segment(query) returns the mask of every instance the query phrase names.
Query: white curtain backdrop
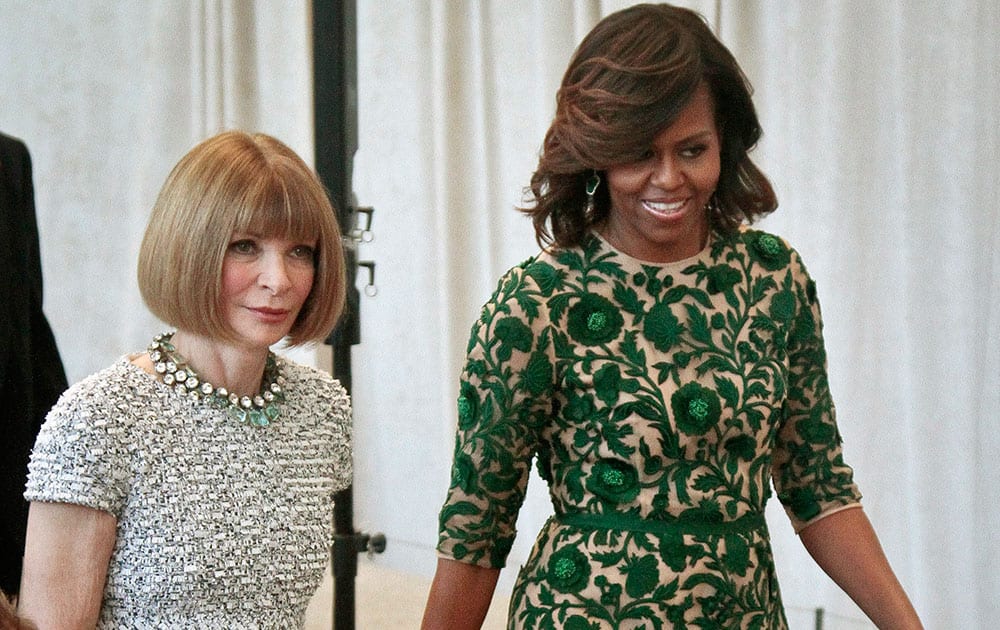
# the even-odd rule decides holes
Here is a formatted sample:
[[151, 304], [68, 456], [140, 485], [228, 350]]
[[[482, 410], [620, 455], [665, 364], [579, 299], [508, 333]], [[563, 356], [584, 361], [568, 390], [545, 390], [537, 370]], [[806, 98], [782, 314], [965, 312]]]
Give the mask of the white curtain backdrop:
[[[915, 3], [907, 0], [706, 0], [685, 3], [703, 12], [734, 52], [753, 83], [765, 134], [757, 155], [777, 188], [781, 207], [761, 225], [784, 236], [801, 252], [820, 288], [832, 380], [846, 451], [890, 559], [929, 628], [990, 629], [1000, 620], [1000, 537], [991, 512], [1000, 497], [997, 418], [1000, 401], [1000, 191], [995, 163], [1000, 151], [1000, 4], [987, 0]], [[359, 528], [386, 532], [390, 544], [380, 563], [428, 577], [433, 570], [437, 514], [448, 482], [458, 377], [470, 325], [503, 271], [536, 252], [530, 222], [516, 212], [554, 108], [555, 89], [575, 44], [601, 16], [633, 2], [585, 0], [358, 0], [359, 143], [354, 188], [360, 204], [374, 206], [374, 241], [360, 245], [359, 257], [376, 261], [377, 297], [362, 297], [362, 343], [354, 349], [356, 496]], [[310, 161], [312, 150], [309, 3], [211, 0], [98, 1], [0, 0], [0, 130], [24, 139], [32, 151], [48, 313], [72, 381], [142, 347], [160, 326], [142, 306], [134, 280], [135, 256], [149, 209], [169, 168], [196, 141], [230, 126], [276, 134]], [[825, 608], [827, 628], [865, 628], [863, 616], [810, 561], [778, 508], [768, 511], [783, 592], [793, 629], [811, 629], [814, 607]], [[507, 589], [549, 507], [543, 483], [533, 480], [501, 589]], [[295, 355], [322, 365], [326, 351]]]

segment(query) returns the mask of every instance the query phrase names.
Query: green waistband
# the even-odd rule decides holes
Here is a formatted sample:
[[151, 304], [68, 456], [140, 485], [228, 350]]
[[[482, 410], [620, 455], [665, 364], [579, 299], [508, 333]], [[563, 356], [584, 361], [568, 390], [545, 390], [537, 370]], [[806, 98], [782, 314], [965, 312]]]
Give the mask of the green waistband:
[[735, 520], [722, 522], [698, 521], [663, 521], [616, 513], [597, 514], [593, 513], [570, 513], [555, 515], [556, 522], [582, 529], [642, 532], [662, 535], [673, 534], [685, 534], [699, 536], [724, 535], [738, 533], [748, 533], [766, 528], [766, 521], [763, 513], [749, 513]]

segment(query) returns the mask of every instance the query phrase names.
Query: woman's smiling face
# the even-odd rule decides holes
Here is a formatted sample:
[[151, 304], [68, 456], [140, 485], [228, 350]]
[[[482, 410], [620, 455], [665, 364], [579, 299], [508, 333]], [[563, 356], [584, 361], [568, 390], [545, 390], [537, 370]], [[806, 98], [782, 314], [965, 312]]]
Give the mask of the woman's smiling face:
[[605, 171], [612, 205], [609, 215], [601, 229], [602, 236], [616, 248], [629, 255], [645, 261], [663, 263], [681, 260], [695, 255], [704, 247], [709, 230], [707, 206], [719, 181], [721, 142], [715, 119], [713, 98], [707, 86], [702, 83], [672, 124], [657, 135], [652, 144], [638, 161], [612, 166]]

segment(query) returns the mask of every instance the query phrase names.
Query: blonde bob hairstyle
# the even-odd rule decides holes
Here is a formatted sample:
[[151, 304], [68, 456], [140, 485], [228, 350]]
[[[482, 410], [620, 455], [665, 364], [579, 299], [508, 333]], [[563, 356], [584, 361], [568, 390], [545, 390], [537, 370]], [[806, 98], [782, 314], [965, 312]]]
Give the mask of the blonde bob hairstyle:
[[302, 159], [278, 139], [262, 134], [228, 131], [200, 142], [179, 161], [167, 178], [154, 205], [139, 252], [138, 283], [144, 301], [153, 314], [171, 326], [203, 336], [231, 341], [237, 336], [222, 314], [221, 295], [223, 260], [234, 233], [307, 241], [316, 240], [313, 286], [287, 338], [289, 347], [324, 340], [343, 312], [345, 297], [345, 274], [341, 237], [333, 208], [322, 184]]

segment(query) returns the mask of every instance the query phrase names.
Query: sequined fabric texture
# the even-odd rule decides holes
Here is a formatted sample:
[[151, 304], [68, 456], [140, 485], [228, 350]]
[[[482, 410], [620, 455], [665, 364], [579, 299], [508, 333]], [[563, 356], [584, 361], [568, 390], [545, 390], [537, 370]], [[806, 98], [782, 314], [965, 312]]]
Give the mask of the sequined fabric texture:
[[350, 402], [344, 389], [327, 374], [283, 359], [287, 398], [279, 421], [264, 429], [236, 422], [222, 410], [180, 394], [122, 358], [110, 367], [83, 380], [66, 392], [46, 419], [32, 454], [25, 497], [30, 501], [52, 501], [79, 504], [110, 512], [118, 518], [117, 539], [111, 557], [98, 628], [302, 628], [305, 610], [328, 565], [332, 535], [332, 494], [350, 484], [352, 473]]

